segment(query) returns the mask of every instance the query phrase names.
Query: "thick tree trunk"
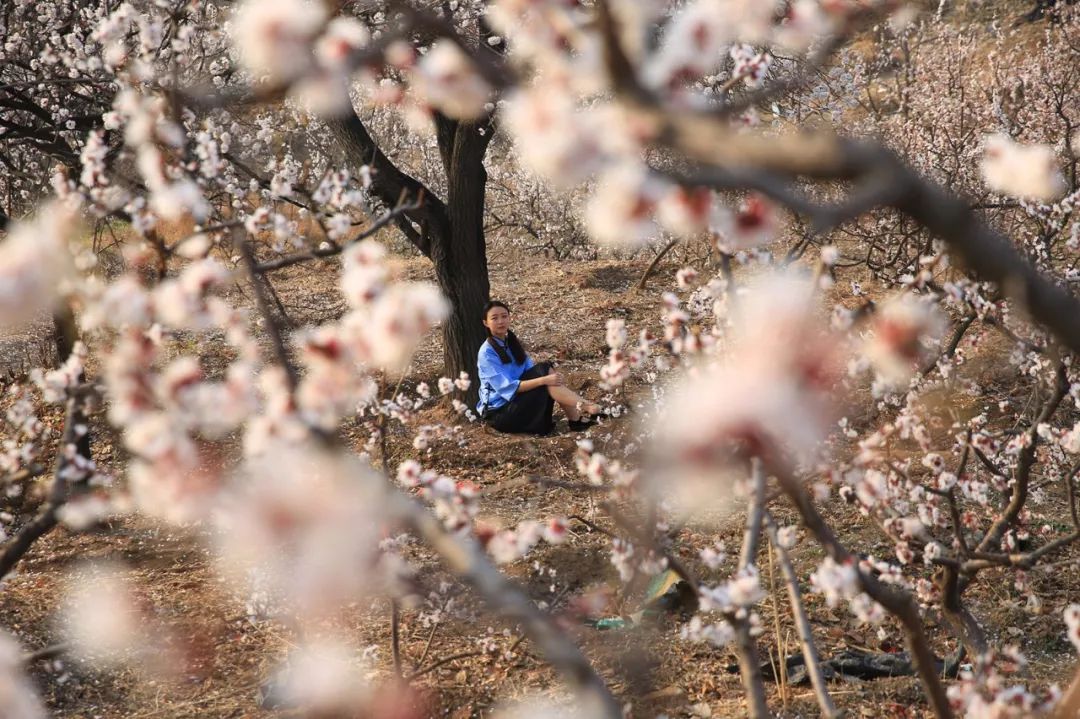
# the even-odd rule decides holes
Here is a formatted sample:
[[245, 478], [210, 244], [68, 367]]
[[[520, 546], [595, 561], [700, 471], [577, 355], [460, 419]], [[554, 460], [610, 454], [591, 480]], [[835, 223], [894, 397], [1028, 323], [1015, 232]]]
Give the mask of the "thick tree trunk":
[[[55, 364], [56, 368], [62, 366], [72, 354], [79, 339], [78, 329], [75, 316], [70, 306], [65, 301], [53, 314], [54, 338], [57, 354]], [[88, 429], [79, 436], [75, 443], [78, 454], [87, 459], [91, 459], [91, 436]], [[80, 374], [80, 382], [84, 380], [84, 376]]]
[[953, 636], [960, 641], [970, 656], [977, 657], [984, 655], [989, 648], [984, 629], [968, 608], [964, 606], [961, 599], [962, 591], [958, 574], [952, 567], [944, 567], [937, 582], [942, 595], [940, 606], [943, 622]]
[[388, 207], [394, 206], [404, 193], [410, 201], [422, 196], [423, 206], [407, 213], [401, 225], [403, 231], [419, 250], [433, 262], [439, 287], [451, 304], [451, 312], [443, 327], [445, 374], [455, 379], [460, 372], [467, 372], [473, 381], [464, 399], [471, 408], [479, 398], [476, 377], [476, 353], [487, 337], [481, 321], [482, 307], [489, 297], [489, 288], [483, 220], [487, 175], [483, 164], [487, 148], [494, 132], [490, 119], [463, 123], [436, 113], [434, 118], [440, 155], [447, 180], [447, 198], [443, 202], [420, 182], [402, 171], [379, 148], [359, 117], [353, 113], [344, 117], [327, 120], [327, 124], [342, 150], [346, 164], [354, 169], [368, 163], [372, 169], [372, 191]]
[[440, 288], [451, 303], [451, 312], [443, 326], [445, 368], [452, 378], [465, 371], [474, 380], [466, 396], [466, 402], [471, 408], [479, 398], [476, 365], [477, 352], [487, 336], [481, 321], [483, 307], [490, 294], [483, 220], [487, 175], [483, 163], [492, 128], [485, 123], [461, 123], [437, 116], [438, 139], [447, 177], [447, 208], [449, 237], [444, 241], [433, 241], [431, 256]]

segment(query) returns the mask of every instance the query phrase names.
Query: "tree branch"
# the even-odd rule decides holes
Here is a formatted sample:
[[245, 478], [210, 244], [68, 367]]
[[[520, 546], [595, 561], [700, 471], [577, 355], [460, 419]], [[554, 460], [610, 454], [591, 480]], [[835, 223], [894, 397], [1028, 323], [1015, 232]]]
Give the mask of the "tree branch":
[[[257, 264], [254, 269], [256, 273], [260, 274], [280, 269], [316, 259], [326, 258], [338, 255], [348, 246], [333, 243], [326, 247], [319, 247], [307, 252], [303, 252], [284, 256]], [[405, 203], [400, 198], [397, 204], [358, 235], [350, 239], [348, 244], [353, 244], [373, 236], [390, 223], [396, 222], [409, 212], [419, 209], [424, 201], [424, 197], [418, 197], [413, 202]]]
[[464, 578], [478, 590], [492, 608], [519, 624], [525, 633], [542, 652], [549, 663], [586, 699], [593, 700], [596, 712], [608, 719], [621, 719], [621, 709], [603, 681], [579, 649], [557, 626], [549, 617], [538, 610], [534, 603], [493, 565], [474, 543], [449, 533], [434, 515], [421, 505], [401, 495], [397, 495], [400, 514], [408, 526], [438, 553], [448, 568]]
[[[417, 179], [407, 174], [388, 158], [371, 135], [354, 109], [344, 116], [326, 119], [326, 122], [341, 149], [346, 164], [355, 167], [368, 165], [372, 172], [371, 191], [388, 207], [395, 207], [401, 197], [421, 197], [425, 199], [421, 206], [403, 213], [406, 218], [417, 225], [443, 229], [448, 226], [448, 212], [444, 203], [435, 196], [433, 192]], [[408, 237], [422, 254], [430, 258], [433, 249], [427, 232]]]
[[75, 394], [68, 398], [64, 429], [59, 445], [48, 501], [35, 518], [21, 529], [4, 547], [0, 555], [0, 581], [9, 574], [37, 540], [52, 530], [58, 524], [58, 511], [67, 502], [69, 481], [66, 471], [71, 463], [67, 447], [74, 447], [79, 439], [79, 428], [85, 426], [84, 407], [85, 395]]
[[927, 640], [917, 605], [909, 594], [895, 587], [882, 584], [879, 580], [861, 569], [857, 558], [842, 544], [817, 510], [808, 494], [793, 473], [786, 467], [778, 466], [778, 459], [772, 468], [785, 492], [799, 511], [804, 525], [811, 532], [833, 560], [839, 563], [854, 566], [862, 590], [897, 618], [904, 628], [909, 650], [931, 705], [939, 719], [950, 719], [953, 715], [949, 701], [937, 672], [934, 655]]
[[[750, 716], [756, 719], [766, 719], [771, 716], [767, 704], [756, 643], [752, 634], [748, 613], [741, 617], [729, 613], [728, 620], [735, 630], [737, 657], [744, 690], [746, 694]], [[752, 498], [748, 511], [746, 527], [739, 562], [740, 572], [755, 564], [759, 545], [765, 508], [766, 475], [761, 460], [755, 457], [752, 461], [751, 484]]]
[[805, 664], [816, 698], [824, 716], [830, 719], [841, 716], [829, 694], [811, 628], [810, 622], [801, 598], [798, 579], [787, 551], [778, 540], [776, 523], [769, 512], [765, 510], [763, 519], [772, 545], [776, 548], [778, 560], [788, 593], [791, 609], [802, 647]]

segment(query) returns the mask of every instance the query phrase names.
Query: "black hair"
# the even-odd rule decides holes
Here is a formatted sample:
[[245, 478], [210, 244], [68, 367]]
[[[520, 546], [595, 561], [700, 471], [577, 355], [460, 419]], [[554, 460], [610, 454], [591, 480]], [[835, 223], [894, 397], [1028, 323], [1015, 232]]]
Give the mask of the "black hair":
[[[489, 328], [485, 326], [488, 336], [488, 344], [494, 349], [502, 363], [506, 364], [511, 362], [511, 354], [513, 357], [513, 361], [518, 364], [524, 363], [527, 357], [526, 351], [517, 337], [512, 331], [508, 331], [505, 349], [500, 343], [496, 341]], [[510, 308], [504, 302], [497, 300], [490, 300], [485, 304], [482, 317], [486, 320], [488, 312], [492, 309], [497, 307], [504, 308], [509, 314]], [[510, 352], [506, 351], [507, 347]]]

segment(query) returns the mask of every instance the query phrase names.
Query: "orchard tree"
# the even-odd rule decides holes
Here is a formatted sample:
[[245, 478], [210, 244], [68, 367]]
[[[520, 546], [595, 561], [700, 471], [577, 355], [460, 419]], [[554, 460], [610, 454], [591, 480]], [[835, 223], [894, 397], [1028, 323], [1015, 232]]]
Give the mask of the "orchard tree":
[[[7, 9], [5, 63], [0, 72], [0, 107], [4, 108], [1, 161], [8, 169], [3, 182], [7, 214], [26, 212], [48, 189], [48, 179], [56, 162], [76, 177], [88, 151], [136, 193], [154, 188], [115, 161], [120, 142], [112, 93], [130, 77], [157, 84], [178, 126], [212, 117], [222, 124], [204, 131], [218, 141], [216, 162], [235, 190], [253, 183], [274, 200], [312, 209], [303, 185], [332, 165], [364, 180], [363, 213], [394, 208], [393, 223], [434, 266], [439, 286], [451, 305], [443, 327], [446, 372], [475, 374], [475, 352], [487, 336], [478, 319], [489, 292], [484, 231], [487, 149], [495, 133], [495, 89], [504, 83], [500, 38], [489, 32], [483, 20], [484, 3], [474, 2], [415, 7], [399, 4], [346, 6], [333, 21], [318, 3], [270, 3], [239, 19], [238, 52], [230, 56], [226, 41], [227, 4], [176, 5], [160, 26], [127, 3], [114, 10], [107, 4], [13, 5]], [[425, 146], [424, 134], [434, 134], [435, 159], [444, 177], [438, 178], [443, 196], [390, 158], [353, 105], [348, 72], [364, 65], [360, 91], [376, 123], [398, 106], [412, 115], [412, 140], [393, 138], [399, 152]], [[297, 105], [274, 109], [290, 88], [297, 86], [300, 105], [317, 110], [323, 119], [296, 124]], [[262, 171], [260, 154], [274, 146], [296, 146], [303, 159], [295, 164], [288, 150], [279, 165]], [[120, 197], [109, 197], [107, 216], [130, 220], [132, 211]], [[471, 73], [465, 53], [482, 56], [486, 78]], [[302, 45], [329, 28], [314, 56]], [[302, 29], [275, 45], [280, 29], [302, 23]], [[198, 206], [191, 215], [199, 220], [217, 212], [215, 208]], [[426, 95], [406, 94], [410, 78], [425, 88]], [[96, 45], [108, 48], [109, 54], [95, 57], [87, 51]], [[160, 78], [142, 77], [152, 68], [166, 74]], [[253, 100], [264, 113], [253, 124]], [[279, 129], [305, 137], [274, 137]], [[321, 248], [315, 255], [328, 256], [334, 248]], [[393, 60], [384, 67], [383, 51]]]

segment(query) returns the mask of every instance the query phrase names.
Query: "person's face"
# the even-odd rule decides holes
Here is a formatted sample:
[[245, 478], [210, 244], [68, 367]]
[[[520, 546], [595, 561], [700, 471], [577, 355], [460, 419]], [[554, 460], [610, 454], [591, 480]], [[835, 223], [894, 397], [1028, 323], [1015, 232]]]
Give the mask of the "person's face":
[[501, 338], [505, 338], [508, 332], [510, 323], [510, 313], [504, 308], [496, 306], [490, 309], [484, 319], [484, 324], [494, 336]]

